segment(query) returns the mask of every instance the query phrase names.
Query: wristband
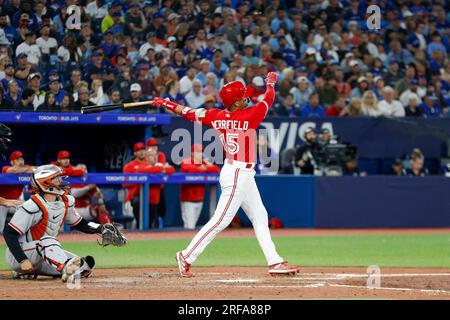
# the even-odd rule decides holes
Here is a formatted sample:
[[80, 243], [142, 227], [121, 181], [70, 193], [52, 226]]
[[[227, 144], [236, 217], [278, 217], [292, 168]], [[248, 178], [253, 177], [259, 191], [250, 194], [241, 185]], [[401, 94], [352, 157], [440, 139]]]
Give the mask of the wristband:
[[179, 105], [171, 101], [167, 100], [165, 100], [164, 105], [164, 107], [168, 110], [173, 111], [171, 112], [175, 112], [175, 108]]
[[190, 110], [191, 112], [191, 108], [189, 107], [184, 107], [182, 110], [182, 114], [184, 115], [187, 114]]

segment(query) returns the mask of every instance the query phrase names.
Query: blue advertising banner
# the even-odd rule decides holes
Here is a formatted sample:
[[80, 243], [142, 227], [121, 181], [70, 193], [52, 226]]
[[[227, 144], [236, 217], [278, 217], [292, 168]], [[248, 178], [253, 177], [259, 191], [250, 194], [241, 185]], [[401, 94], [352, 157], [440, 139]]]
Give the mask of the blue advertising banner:
[[171, 116], [167, 114], [131, 114], [115, 113], [111, 114], [107, 113], [91, 114], [87, 115], [78, 113], [47, 113], [29, 112], [25, 113], [15, 112], [0, 112], [0, 123], [42, 124], [58, 124], [81, 125], [153, 125], [158, 124], [165, 125], [170, 123]]
[[[192, 174], [176, 173], [171, 175], [161, 174], [124, 174], [102, 173], [97, 173], [95, 174], [90, 174], [80, 177], [73, 177], [69, 178], [69, 182], [76, 184], [107, 184], [105, 185], [114, 184], [122, 184], [130, 183], [143, 184], [147, 183], [152, 184], [199, 184], [197, 183], [206, 184], [215, 184], [219, 182], [219, 174]], [[25, 185], [29, 183], [30, 179], [30, 175], [4, 174], [0, 174], [0, 185], [16, 185], [20, 184]]]
[[[269, 143], [276, 153], [287, 148], [292, 148], [303, 143], [303, 136], [306, 129], [311, 127], [319, 131], [326, 128], [333, 134], [338, 136], [342, 141], [357, 145], [359, 157], [377, 159], [388, 158], [392, 159], [410, 154], [413, 148], [420, 148], [427, 158], [439, 158], [447, 155], [450, 135], [450, 119], [382, 118], [326, 118], [320, 119], [308, 118], [269, 117], [262, 122], [260, 128], [269, 130]], [[168, 153], [179, 141], [179, 130], [186, 130], [192, 133], [193, 140], [202, 139], [206, 145], [215, 140], [211, 138], [213, 129], [204, 128], [195, 130], [201, 134], [194, 135], [194, 125], [179, 117], [174, 117], [169, 125], [162, 128], [169, 136], [163, 149]], [[270, 129], [278, 129], [271, 134]]]

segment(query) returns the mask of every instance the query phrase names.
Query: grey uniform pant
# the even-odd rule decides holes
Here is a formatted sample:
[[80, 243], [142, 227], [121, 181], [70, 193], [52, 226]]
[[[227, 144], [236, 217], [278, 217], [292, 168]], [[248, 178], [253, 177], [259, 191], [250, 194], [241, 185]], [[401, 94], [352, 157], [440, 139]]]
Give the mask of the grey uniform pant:
[[[64, 265], [67, 261], [75, 256], [73, 253], [63, 250], [59, 242], [54, 237], [44, 236], [39, 241], [26, 242], [21, 244], [23, 250], [27, 257], [30, 261], [34, 268], [34, 271], [30, 274], [50, 276], [61, 276]], [[9, 250], [8, 248], [6, 251], [6, 261], [10, 266], [12, 270], [21, 273], [20, 265]]]

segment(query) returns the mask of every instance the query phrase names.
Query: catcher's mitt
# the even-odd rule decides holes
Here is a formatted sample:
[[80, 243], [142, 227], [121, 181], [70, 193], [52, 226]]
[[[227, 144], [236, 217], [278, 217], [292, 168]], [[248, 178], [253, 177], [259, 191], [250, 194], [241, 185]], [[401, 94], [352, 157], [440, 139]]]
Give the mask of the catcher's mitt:
[[101, 241], [98, 241], [98, 244], [102, 246], [106, 246], [110, 245], [117, 246], [123, 246], [127, 244], [127, 240], [123, 235], [117, 226], [117, 224], [113, 224], [110, 223], [102, 225], [101, 236]]

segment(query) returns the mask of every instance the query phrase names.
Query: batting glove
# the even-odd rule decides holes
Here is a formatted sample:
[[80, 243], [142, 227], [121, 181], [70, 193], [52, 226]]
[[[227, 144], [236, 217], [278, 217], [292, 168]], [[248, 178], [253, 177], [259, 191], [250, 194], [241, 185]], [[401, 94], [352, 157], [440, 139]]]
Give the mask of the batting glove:
[[268, 85], [273, 86], [277, 83], [278, 79], [278, 74], [275, 72], [269, 72], [266, 77], [265, 79], [265, 83]]
[[174, 111], [178, 105], [178, 104], [175, 103], [170, 101], [169, 99], [165, 99], [158, 97], [157, 97], [153, 99], [152, 105], [158, 107], [163, 107], [167, 109], [167, 110]]

